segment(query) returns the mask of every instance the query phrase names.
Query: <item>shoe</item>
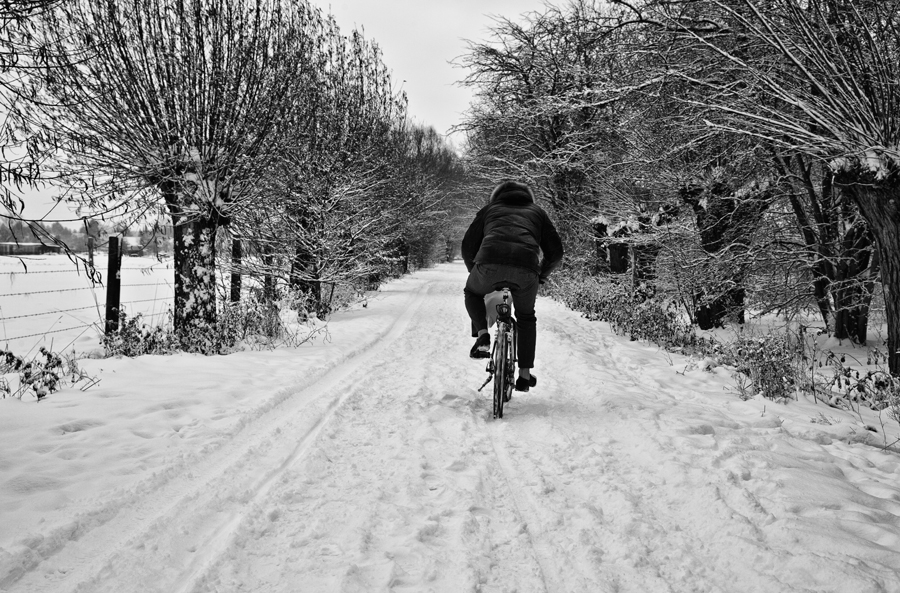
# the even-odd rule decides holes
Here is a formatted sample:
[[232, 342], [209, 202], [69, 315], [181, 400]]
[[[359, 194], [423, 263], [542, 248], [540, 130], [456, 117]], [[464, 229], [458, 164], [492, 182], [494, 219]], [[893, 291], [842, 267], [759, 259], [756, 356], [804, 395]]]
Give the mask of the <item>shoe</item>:
[[490, 335], [486, 333], [478, 337], [470, 352], [470, 357], [474, 359], [481, 359], [490, 358]]
[[515, 387], [515, 391], [528, 392], [531, 387], [535, 387], [537, 382], [535, 375], [531, 375], [529, 379], [525, 379], [519, 376], [516, 381]]

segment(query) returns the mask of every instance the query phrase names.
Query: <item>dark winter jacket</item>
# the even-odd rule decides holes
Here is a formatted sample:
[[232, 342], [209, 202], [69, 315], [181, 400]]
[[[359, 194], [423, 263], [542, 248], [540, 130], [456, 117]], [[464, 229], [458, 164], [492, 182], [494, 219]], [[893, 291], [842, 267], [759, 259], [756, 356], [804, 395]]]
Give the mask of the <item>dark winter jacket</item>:
[[542, 282], [562, 262], [563, 246], [555, 227], [543, 209], [535, 203], [533, 194], [529, 186], [516, 182], [508, 181], [497, 186], [492, 193], [489, 204], [479, 211], [463, 238], [461, 251], [463, 259], [469, 271], [478, 263], [503, 264], [526, 268], [538, 273]]

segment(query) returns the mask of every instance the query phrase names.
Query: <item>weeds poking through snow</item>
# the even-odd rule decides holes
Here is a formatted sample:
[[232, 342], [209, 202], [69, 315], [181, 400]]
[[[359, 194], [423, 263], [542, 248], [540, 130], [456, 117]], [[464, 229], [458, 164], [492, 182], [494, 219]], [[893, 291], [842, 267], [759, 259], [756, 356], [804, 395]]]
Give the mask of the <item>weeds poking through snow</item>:
[[272, 302], [251, 296], [238, 303], [228, 304], [218, 313], [217, 332], [213, 335], [204, 330], [188, 330], [181, 335], [174, 333], [172, 312], [168, 313], [166, 322], [156, 325], [146, 324], [142, 315], [129, 316], [121, 310], [118, 330], [106, 334], [101, 340], [107, 356], [123, 356], [132, 357], [147, 354], [170, 354], [182, 350], [204, 354], [226, 354], [243, 349], [271, 349], [282, 346], [295, 347], [307, 342], [322, 334], [327, 334], [327, 327], [312, 317], [301, 319], [297, 311], [303, 309], [295, 299], [287, 298]]
[[887, 371], [887, 356], [877, 349], [869, 351], [865, 365], [846, 356], [819, 350], [817, 338], [822, 332], [801, 325], [796, 333], [772, 333], [756, 336], [741, 333], [731, 342], [721, 342], [711, 338], [697, 336], [694, 327], [678, 311], [675, 303], [658, 297], [636, 298], [627, 282], [603, 276], [564, 276], [554, 278], [546, 290], [548, 295], [592, 320], [607, 321], [617, 335], [627, 335], [633, 340], [644, 340], [655, 343], [668, 351], [708, 360], [717, 365], [725, 365], [735, 369], [732, 375], [738, 395], [745, 400], [761, 395], [770, 400], [784, 403], [804, 393], [811, 394], [815, 401], [859, 413], [861, 404], [900, 424], [900, 377], [894, 377]]
[[39, 401], [67, 385], [72, 386], [84, 380], [88, 387], [99, 382], [79, 367], [74, 354], [62, 356], [41, 347], [38, 354], [34, 359], [27, 361], [9, 351], [0, 351], [0, 374], [7, 375], [18, 374], [18, 386], [14, 388], [6, 376], [0, 377], [0, 398], [15, 397], [22, 399], [26, 394], [31, 394]]

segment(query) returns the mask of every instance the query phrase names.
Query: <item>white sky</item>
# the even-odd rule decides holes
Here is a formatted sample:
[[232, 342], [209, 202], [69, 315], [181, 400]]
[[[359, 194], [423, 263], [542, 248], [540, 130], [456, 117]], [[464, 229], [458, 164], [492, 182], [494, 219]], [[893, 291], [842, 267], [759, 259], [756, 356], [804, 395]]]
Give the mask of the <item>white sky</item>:
[[466, 74], [465, 70], [453, 66], [449, 63], [466, 52], [466, 40], [481, 41], [488, 39], [488, 30], [493, 23], [492, 16], [498, 15], [517, 20], [518, 15], [543, 8], [543, 0], [444, 0], [440, 2], [413, 0], [310, 0], [333, 15], [342, 31], [347, 32], [354, 28], [364, 28], [366, 38], [376, 41], [382, 50], [385, 64], [392, 70], [395, 83], [408, 93], [410, 115], [418, 122], [433, 126], [439, 133], [446, 134], [453, 125], [459, 123], [462, 112], [466, 110], [471, 96], [469, 90], [456, 85]]

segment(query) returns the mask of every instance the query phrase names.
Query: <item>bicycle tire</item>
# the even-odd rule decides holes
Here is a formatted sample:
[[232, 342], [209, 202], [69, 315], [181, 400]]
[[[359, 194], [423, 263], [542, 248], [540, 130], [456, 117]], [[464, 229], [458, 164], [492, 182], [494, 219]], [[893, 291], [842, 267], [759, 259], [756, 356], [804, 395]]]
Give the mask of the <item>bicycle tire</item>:
[[507, 375], [507, 361], [508, 351], [507, 336], [506, 332], [501, 330], [498, 334], [496, 345], [496, 349], [497, 357], [495, 363], [494, 385], [493, 396], [493, 414], [494, 418], [503, 418], [504, 398], [506, 393]]
[[506, 392], [505, 402], [510, 401], [516, 381], [517, 347], [517, 325], [514, 319], [509, 326], [509, 330], [507, 334], [508, 340], [507, 364], [506, 369], [507, 373]]

